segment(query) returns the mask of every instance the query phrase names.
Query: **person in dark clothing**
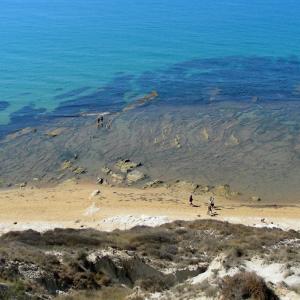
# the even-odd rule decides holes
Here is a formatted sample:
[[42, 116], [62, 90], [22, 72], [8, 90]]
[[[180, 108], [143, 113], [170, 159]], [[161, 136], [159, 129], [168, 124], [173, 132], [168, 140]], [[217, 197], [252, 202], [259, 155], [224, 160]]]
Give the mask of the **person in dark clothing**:
[[104, 119], [102, 115], [100, 116], [98, 116], [97, 119], [97, 128], [103, 127], [103, 123]]
[[211, 216], [213, 215], [213, 212], [211, 204], [209, 202], [208, 207], [207, 214]]
[[189, 203], [192, 207], [193, 205], [193, 199], [192, 195], [190, 195], [189, 199]]
[[214, 204], [215, 200], [213, 196], [211, 196], [209, 202], [213, 210], [215, 207], [215, 202]]

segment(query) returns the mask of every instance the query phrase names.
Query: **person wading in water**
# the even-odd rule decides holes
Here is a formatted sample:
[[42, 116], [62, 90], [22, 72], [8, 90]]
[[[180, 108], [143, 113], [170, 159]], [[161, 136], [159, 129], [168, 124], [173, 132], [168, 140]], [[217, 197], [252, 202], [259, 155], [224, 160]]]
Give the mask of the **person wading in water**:
[[97, 118], [97, 128], [103, 127], [103, 123], [104, 119], [102, 115], [99, 115]]

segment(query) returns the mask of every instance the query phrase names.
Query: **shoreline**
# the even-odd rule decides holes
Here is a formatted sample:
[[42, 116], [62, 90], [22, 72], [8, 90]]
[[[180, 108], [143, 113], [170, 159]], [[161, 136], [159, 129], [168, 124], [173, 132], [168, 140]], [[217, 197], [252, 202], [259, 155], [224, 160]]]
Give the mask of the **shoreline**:
[[[31, 229], [39, 231], [44, 231], [58, 227], [65, 228], [92, 228], [103, 231], [110, 231], [116, 229], [127, 229], [139, 225], [155, 226], [178, 220], [212, 219], [251, 226], [300, 230], [300, 207], [276, 203], [276, 206], [253, 203], [244, 203], [239, 200], [231, 200], [220, 196], [216, 197], [216, 215], [212, 217], [207, 215], [207, 204], [210, 194], [194, 195], [194, 208], [188, 204], [189, 192], [175, 190], [171, 188], [161, 187], [143, 189], [132, 187], [117, 187], [101, 186], [89, 183], [78, 183], [68, 182], [50, 187], [38, 187], [15, 188], [0, 191], [0, 234], [10, 231]], [[97, 190], [101, 192], [97, 195], [93, 195]]]
[[[299, 177], [300, 173], [300, 142], [296, 125], [299, 124], [298, 103], [288, 106], [278, 103], [269, 104], [239, 103], [210, 103], [206, 105], [185, 105], [177, 106], [154, 102], [144, 106], [137, 106], [133, 109], [114, 115], [104, 116], [103, 127], [97, 129], [95, 116], [52, 120], [49, 124], [25, 129], [11, 135], [0, 141], [1, 149], [0, 153], [1, 169], [0, 183], [1, 187], [28, 182], [58, 183], [74, 177], [81, 180], [94, 180], [100, 176], [113, 185], [118, 178], [126, 184], [126, 174], [115, 167], [119, 159], [129, 160], [139, 165], [136, 170], [144, 174], [144, 179], [134, 183], [138, 186], [157, 180], [169, 183], [184, 179], [205, 186], [230, 185], [231, 189], [242, 193], [242, 197], [250, 199], [255, 196], [269, 203], [299, 203], [300, 195]], [[106, 166], [114, 172], [115, 179], [101, 171]]]

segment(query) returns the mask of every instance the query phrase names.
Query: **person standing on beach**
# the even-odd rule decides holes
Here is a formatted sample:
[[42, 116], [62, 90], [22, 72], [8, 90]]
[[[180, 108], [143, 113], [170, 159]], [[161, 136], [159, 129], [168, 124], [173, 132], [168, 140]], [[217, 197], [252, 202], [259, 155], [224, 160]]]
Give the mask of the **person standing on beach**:
[[191, 195], [190, 194], [189, 201], [190, 206], [193, 206], [193, 196]]

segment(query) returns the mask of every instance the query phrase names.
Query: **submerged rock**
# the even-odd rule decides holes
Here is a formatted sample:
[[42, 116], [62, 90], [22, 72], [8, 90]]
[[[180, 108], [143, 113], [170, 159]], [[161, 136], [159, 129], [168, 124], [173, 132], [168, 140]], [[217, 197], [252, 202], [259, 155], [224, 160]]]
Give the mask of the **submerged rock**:
[[124, 175], [111, 172], [113, 173], [110, 174], [113, 182], [118, 184], [122, 183], [125, 179]]
[[127, 173], [132, 170], [136, 168], [141, 165], [140, 163], [136, 163], [131, 161], [128, 159], [124, 160], [119, 160], [115, 165], [115, 167], [121, 171], [123, 173]]
[[28, 127], [24, 128], [14, 133], [7, 135], [5, 140], [8, 141], [10, 141], [22, 136], [32, 133], [34, 133], [38, 130], [35, 128]]
[[86, 173], [86, 169], [82, 167], [77, 167], [73, 169], [73, 173], [78, 175]]
[[127, 179], [128, 183], [133, 183], [141, 180], [145, 178], [145, 174], [137, 170], [136, 170], [129, 172], [127, 175]]
[[125, 112], [136, 108], [144, 105], [154, 100], [154, 99], [158, 97], [158, 95], [157, 91], [152, 91], [152, 92], [140, 98], [135, 101], [132, 102], [126, 106], [123, 110], [123, 112]]
[[157, 187], [162, 185], [163, 183], [163, 181], [159, 180], [154, 180], [152, 181], [151, 181], [147, 183], [146, 182], [145, 188], [153, 187]]
[[241, 144], [240, 143], [239, 139], [233, 134], [231, 134], [228, 140], [229, 141], [225, 143], [225, 145], [229, 146], [233, 146]]
[[50, 137], [56, 137], [60, 135], [61, 135], [65, 128], [57, 128], [53, 130], [47, 132], [46, 135]]
[[61, 170], [65, 170], [70, 169], [73, 165], [73, 163], [71, 161], [68, 160], [64, 161], [61, 165]]
[[195, 192], [195, 190], [199, 188], [199, 185], [195, 183], [186, 181], [178, 180], [173, 184], [169, 186], [171, 187], [170, 188], [176, 191], [178, 190], [183, 191], [189, 192], [191, 193]]
[[177, 136], [175, 137], [173, 142], [172, 145], [173, 146], [177, 148], [181, 148], [181, 140], [179, 135], [175, 135]]
[[230, 198], [239, 195], [239, 193], [231, 190], [231, 189], [230, 185], [226, 184], [225, 185], [221, 185], [217, 186], [212, 189], [214, 194], [218, 196], [224, 197], [229, 199]]
[[110, 168], [106, 167], [102, 167], [104, 168], [101, 168], [102, 173], [104, 173], [106, 175], [112, 174], [110, 173], [112, 172]]
[[202, 128], [204, 129], [201, 129], [200, 134], [202, 139], [206, 141], [210, 140], [209, 139], [209, 135], [208, 132], [206, 128]]

